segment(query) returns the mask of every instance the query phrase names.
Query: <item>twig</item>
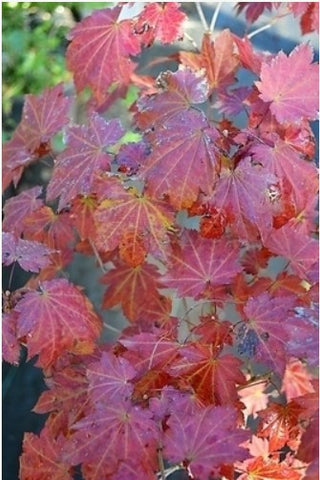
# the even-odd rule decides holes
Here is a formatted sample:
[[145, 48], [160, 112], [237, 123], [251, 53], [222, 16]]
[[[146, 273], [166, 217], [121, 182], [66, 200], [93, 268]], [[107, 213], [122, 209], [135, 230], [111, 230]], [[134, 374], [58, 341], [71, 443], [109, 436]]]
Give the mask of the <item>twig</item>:
[[199, 48], [197, 44], [193, 38], [186, 32], [184, 32], [184, 36], [192, 45], [198, 52], [199, 50]]
[[253, 38], [255, 36], [263, 31], [268, 29], [273, 26], [273, 23], [275, 22], [271, 22], [267, 24], [261, 27], [260, 27], [249, 34], [247, 37], [249, 39]]
[[209, 31], [209, 26], [205, 17], [204, 14], [202, 7], [200, 3], [201, 2], [195, 2], [197, 11], [198, 14], [202, 24], [205, 30], [205, 31]]
[[166, 480], [166, 475], [165, 470], [163, 457], [162, 452], [162, 447], [161, 445], [158, 449], [157, 454], [158, 452], [158, 461], [160, 470], [159, 474], [162, 476], [158, 477], [162, 480]]
[[91, 247], [92, 248], [96, 258], [103, 273], [105, 273], [108, 271], [105, 268], [101, 258], [98, 251], [95, 246], [91, 238], [89, 238], [89, 242]]
[[219, 13], [220, 10], [222, 6], [223, 2], [218, 2], [218, 3], [216, 7], [211, 20], [209, 29], [211, 33], [213, 33]]

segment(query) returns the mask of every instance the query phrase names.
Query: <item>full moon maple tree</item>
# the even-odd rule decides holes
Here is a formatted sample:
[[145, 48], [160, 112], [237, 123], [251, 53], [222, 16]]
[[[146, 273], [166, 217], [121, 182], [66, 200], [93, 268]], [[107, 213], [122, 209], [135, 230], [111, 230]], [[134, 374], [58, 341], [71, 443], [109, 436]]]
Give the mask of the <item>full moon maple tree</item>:
[[[91, 13], [71, 30], [65, 59], [74, 81], [74, 93], [68, 96], [62, 83], [38, 95], [27, 95], [20, 123], [3, 150], [3, 188], [11, 187], [16, 194], [4, 204], [3, 262], [7, 267], [16, 263], [32, 277], [20, 290], [4, 292], [3, 359], [18, 366], [22, 347], [44, 373], [47, 386], [33, 409], [49, 415], [40, 436], [26, 432], [20, 464], [20, 480], [71, 480], [80, 469], [84, 480], [164, 480], [180, 469], [189, 479], [313, 480], [317, 478], [318, 403], [317, 356], [317, 250], [315, 215], [318, 175], [314, 159], [316, 141], [309, 124], [316, 119], [319, 97], [318, 69], [312, 47], [303, 41], [288, 54], [257, 51], [251, 39], [261, 31], [256, 29], [242, 39], [229, 30], [214, 31], [221, 3], [216, 6], [209, 26], [200, 4], [148, 3], [133, 11], [134, 2], [126, 2]], [[103, 322], [83, 289], [63, 278], [77, 251], [94, 258], [105, 288], [102, 308], [120, 307], [128, 323], [114, 342], [103, 341], [102, 328], [108, 326], [108, 315]], [[267, 11], [275, 21], [288, 14], [301, 25], [301, 35], [318, 29], [318, 3], [244, 2], [235, 4], [236, 13], [245, 17], [249, 27]], [[176, 46], [176, 52], [155, 59], [152, 63], [175, 62], [175, 68], [156, 77], [140, 73], [141, 54], [159, 44]], [[21, 181], [29, 165], [51, 161], [51, 174], [46, 184], [26, 189]], [[197, 11], [204, 30], [199, 46], [188, 34], [188, 10]], [[125, 123], [113, 116], [125, 97], [128, 108]], [[77, 98], [84, 102], [85, 120], [80, 122], [75, 113]], [[55, 137], [62, 134], [63, 148], [55, 152]], [[250, 74], [246, 86], [238, 80], [244, 71]], [[173, 308], [178, 302], [185, 310]]]

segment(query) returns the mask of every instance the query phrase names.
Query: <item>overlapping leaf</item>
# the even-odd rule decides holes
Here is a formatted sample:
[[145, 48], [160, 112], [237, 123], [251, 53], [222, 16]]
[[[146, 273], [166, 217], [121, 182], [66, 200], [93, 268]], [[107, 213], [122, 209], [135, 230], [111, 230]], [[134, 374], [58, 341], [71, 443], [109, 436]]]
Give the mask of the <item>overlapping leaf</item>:
[[40, 196], [42, 189], [40, 186], [36, 186], [36, 187], [26, 190], [15, 196], [7, 200], [3, 209], [4, 213], [4, 218], [2, 226], [4, 231], [8, 231], [16, 233], [17, 235], [21, 235], [23, 228], [25, 219], [30, 213], [39, 208], [43, 205], [43, 200], [36, 198]]
[[137, 55], [140, 51], [140, 39], [134, 34], [132, 20], [117, 20], [121, 11], [121, 7], [114, 8], [95, 11], [75, 26], [69, 35], [71, 42], [67, 50], [66, 58], [68, 67], [74, 74], [74, 81], [78, 91], [83, 90], [87, 85], [91, 88], [98, 103], [102, 103], [110, 86], [114, 83], [127, 85], [136, 65], [130, 60], [130, 55]]
[[48, 427], [45, 427], [38, 436], [32, 433], [26, 433], [23, 442], [23, 453], [20, 460], [20, 476], [21, 480], [42, 480], [46, 479], [59, 480], [72, 480], [73, 476], [71, 470], [70, 463], [62, 461], [61, 457], [65, 444], [65, 439], [62, 435], [55, 439]]
[[273, 185], [277, 183], [277, 179], [265, 169], [259, 165], [253, 164], [249, 158], [245, 158], [233, 169], [226, 168], [222, 169], [221, 173], [216, 185], [212, 198], [211, 203], [215, 206], [224, 210], [232, 217], [232, 228], [238, 237], [245, 239], [256, 238], [258, 230], [261, 233], [270, 231], [272, 227], [272, 217], [268, 195], [269, 188]]
[[261, 81], [256, 82], [261, 98], [266, 102], [271, 102], [270, 109], [279, 122], [295, 122], [306, 118], [310, 120], [315, 120], [317, 115], [319, 92], [319, 74], [318, 65], [312, 64], [313, 56], [313, 51], [310, 45], [305, 44], [301, 44], [294, 49], [288, 57], [281, 51], [269, 64], [263, 62], [260, 75]]
[[30, 241], [15, 237], [12, 233], [4, 232], [2, 236], [2, 262], [8, 266], [17, 261], [23, 270], [27, 271], [36, 272], [50, 264], [50, 260], [49, 255], [54, 251], [45, 245], [36, 241]]
[[134, 188], [126, 190], [115, 180], [111, 179], [108, 185], [106, 183], [106, 198], [97, 209], [94, 216], [96, 227], [96, 237], [95, 242], [99, 250], [104, 251], [111, 251], [120, 246], [121, 242], [125, 242], [126, 244], [120, 253], [124, 253], [124, 260], [133, 267], [141, 264], [148, 253], [152, 253], [156, 256], [166, 258], [169, 239], [168, 234], [172, 227], [173, 219], [173, 212], [166, 202], [152, 199], [148, 194], [141, 194]]
[[39, 291], [28, 292], [16, 305], [15, 310], [19, 315], [17, 321], [17, 338], [26, 338], [29, 358], [39, 354], [38, 364], [46, 369], [65, 351], [70, 351], [76, 353], [92, 353], [94, 346], [94, 342], [99, 334], [101, 326], [100, 321], [94, 312], [89, 300], [73, 285], [63, 279], [50, 280], [42, 283]]
[[212, 240], [200, 238], [197, 233], [193, 232], [185, 232], [181, 238], [181, 249], [178, 247], [174, 250], [170, 258], [170, 263], [168, 272], [163, 278], [162, 283], [166, 286], [177, 289], [179, 297], [188, 296], [198, 298], [201, 296], [210, 295], [212, 289], [216, 286], [222, 285], [230, 283], [237, 273], [241, 271], [241, 266], [237, 263], [238, 249], [236, 243], [227, 243], [224, 239]]
[[105, 152], [105, 148], [114, 144], [120, 139], [123, 134], [122, 128], [118, 120], [105, 121], [103, 118], [96, 114], [91, 115], [88, 126], [79, 126], [69, 127], [67, 134], [67, 148], [58, 156], [52, 177], [49, 183], [47, 193], [47, 198], [51, 200], [60, 196], [59, 207], [60, 210], [79, 194], [86, 195], [93, 193], [91, 190], [96, 173], [100, 170], [104, 171], [110, 169], [111, 156]]
[[169, 427], [164, 436], [164, 450], [166, 458], [175, 463], [181, 462], [185, 465], [189, 467], [193, 476], [200, 480], [207, 480], [213, 469], [221, 467], [224, 464], [230, 464], [238, 460], [243, 460], [247, 455], [246, 450], [240, 446], [248, 437], [247, 432], [236, 427], [237, 411], [230, 407], [211, 407], [200, 409], [192, 415], [187, 415], [182, 411], [175, 412], [167, 422]]
[[108, 289], [104, 296], [103, 303], [103, 308], [109, 308], [120, 303], [123, 310], [128, 319], [132, 321], [139, 320], [140, 316], [143, 320], [143, 313], [144, 309], [154, 308], [154, 300], [160, 296], [158, 291], [160, 275], [156, 267], [147, 263], [133, 267], [120, 262], [115, 262], [115, 268], [106, 273], [101, 279], [102, 283], [107, 284]]

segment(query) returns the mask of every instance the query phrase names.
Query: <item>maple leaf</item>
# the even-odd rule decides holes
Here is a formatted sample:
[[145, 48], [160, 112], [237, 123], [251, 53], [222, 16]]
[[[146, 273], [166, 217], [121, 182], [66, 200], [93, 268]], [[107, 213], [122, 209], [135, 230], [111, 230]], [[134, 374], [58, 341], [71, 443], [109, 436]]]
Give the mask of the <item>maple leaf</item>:
[[238, 480], [301, 480], [300, 472], [296, 470], [292, 467], [282, 462], [281, 463], [272, 459], [266, 458], [260, 456], [256, 458], [245, 462], [246, 473], [244, 473], [238, 477]]
[[81, 240], [89, 239], [95, 237], [95, 232], [94, 213], [98, 205], [98, 203], [95, 195], [86, 195], [84, 196], [79, 196], [74, 199], [71, 207], [69, 211], [70, 215], [70, 221], [75, 227], [79, 235]]
[[173, 2], [164, 3], [162, 2], [148, 3], [138, 17], [134, 26], [134, 29], [137, 35], [141, 35], [143, 43], [149, 46], [155, 39], [159, 40], [162, 44], [171, 43], [182, 38], [182, 22], [186, 19], [186, 15], [178, 8], [180, 7], [179, 3]]
[[203, 404], [209, 404], [211, 403], [221, 405], [232, 404], [236, 401], [238, 397], [236, 384], [241, 384], [245, 383], [245, 378], [240, 369], [242, 361], [230, 354], [218, 355], [213, 345], [209, 344], [194, 343], [180, 348], [179, 353], [180, 358], [178, 358], [172, 362], [168, 370], [170, 374], [187, 380], [187, 383], [192, 386], [197, 396]]
[[109, 286], [107, 291], [104, 296], [103, 303], [103, 307], [107, 309], [117, 304], [121, 304], [124, 313], [129, 320], [134, 321], [138, 320], [142, 309], [152, 308], [154, 298], [161, 296], [158, 292], [160, 275], [156, 266], [146, 263], [133, 267], [127, 265], [122, 262], [114, 261], [115, 268], [108, 272], [101, 278], [101, 282]]
[[96, 233], [95, 244], [100, 251], [112, 251], [123, 242], [120, 252], [124, 260], [131, 266], [142, 264], [148, 252], [162, 258], [166, 258], [167, 244], [169, 240], [168, 234], [172, 227], [173, 219], [173, 212], [167, 202], [155, 200], [146, 194], [140, 193], [134, 188], [127, 190], [116, 180], [112, 179], [104, 185], [108, 188], [104, 196], [105, 200], [101, 202], [94, 215], [96, 227]]
[[239, 66], [239, 60], [234, 52], [234, 42], [233, 37], [229, 30], [225, 28], [215, 39], [213, 43], [211, 40], [211, 33], [204, 33], [201, 49], [201, 58], [200, 63], [201, 67], [205, 69], [210, 89], [210, 94], [215, 89], [223, 89], [234, 82], [234, 76], [235, 72]]
[[210, 406], [205, 408], [199, 409], [190, 416], [185, 415], [184, 411], [177, 411], [171, 415], [167, 423], [169, 428], [165, 431], [163, 444], [165, 457], [171, 462], [176, 463], [181, 462], [190, 469], [193, 476], [200, 480], [207, 480], [212, 470], [219, 467], [223, 464], [230, 464], [237, 460], [243, 460], [247, 455], [246, 449], [238, 446], [248, 438], [248, 434], [243, 430], [236, 428], [237, 413], [235, 409], [230, 407], [214, 407]]
[[154, 129], [163, 127], [166, 123], [180, 118], [182, 114], [189, 112], [193, 104], [194, 105], [203, 103], [207, 100], [209, 91], [207, 82], [202, 73], [194, 72], [186, 68], [181, 68], [175, 72], [167, 71], [160, 74], [157, 79], [158, 92], [155, 94], [141, 97], [137, 103], [137, 111], [135, 115], [135, 119], [139, 127], [144, 130], [153, 127]]
[[318, 366], [319, 337], [318, 333], [319, 325], [319, 304], [311, 304], [310, 307], [295, 307], [294, 312], [294, 316], [290, 317], [287, 325], [287, 329], [289, 337], [287, 345], [288, 353], [301, 359], [306, 359], [309, 366], [314, 367]]
[[245, 407], [243, 411], [246, 419], [249, 415], [253, 415], [253, 419], [257, 417], [257, 412], [266, 408], [268, 404], [268, 394], [264, 393], [267, 386], [267, 381], [258, 381], [252, 384], [249, 383], [247, 387], [239, 389], [238, 393], [242, 402], [244, 403]]
[[120, 139], [124, 132], [118, 120], [114, 120], [106, 121], [95, 112], [89, 119], [88, 125], [77, 126], [69, 127], [67, 134], [67, 147], [57, 158], [52, 177], [49, 183], [47, 191], [47, 199], [52, 200], [60, 196], [59, 209], [60, 210], [79, 194], [86, 195], [92, 193], [92, 184], [97, 172], [101, 170], [105, 171], [110, 169], [111, 156], [104, 151], [105, 148], [114, 144]]
[[298, 210], [303, 209], [311, 198], [313, 199], [317, 192], [318, 184], [318, 173], [315, 165], [302, 159], [298, 151], [294, 148], [274, 134], [273, 137], [273, 145], [269, 145], [261, 143], [253, 145], [251, 148], [255, 160], [261, 162], [264, 167], [278, 178], [281, 182], [280, 196], [284, 198], [287, 185], [292, 189], [294, 202]]
[[149, 473], [150, 479], [152, 470], [156, 468], [156, 450], [159, 431], [148, 410], [133, 405], [120, 399], [115, 403], [111, 402], [87, 415], [73, 426], [75, 432], [70, 438], [66, 446], [64, 453], [65, 460], [74, 465], [82, 463], [82, 469], [85, 473], [85, 477], [89, 480], [99, 480], [116, 472], [122, 463], [133, 463], [140, 472], [139, 466]]
[[272, 230], [269, 236], [265, 239], [264, 244], [271, 252], [284, 257], [290, 262], [290, 265], [294, 272], [301, 278], [308, 278], [312, 267], [317, 264], [318, 253], [318, 244], [316, 240], [298, 232], [294, 225], [287, 223], [284, 226], [277, 230]]
[[130, 143], [122, 145], [119, 152], [116, 157], [116, 161], [118, 165], [118, 171], [125, 174], [129, 176], [136, 174], [141, 164], [145, 159], [148, 153], [148, 149], [146, 144], [142, 141], [135, 143]]
[[287, 121], [291, 122], [295, 122], [305, 118], [311, 120], [315, 120], [317, 116], [319, 89], [318, 66], [312, 63], [313, 55], [313, 51], [311, 46], [306, 44], [300, 44], [292, 51], [288, 57], [282, 52], [279, 52], [271, 62], [262, 64], [260, 76], [261, 80], [256, 83], [263, 101], [267, 102], [271, 102], [270, 109], [280, 123]]
[[275, 403], [271, 403], [267, 408], [259, 412], [259, 423], [257, 433], [258, 436], [264, 438], [269, 438], [269, 448], [270, 452], [279, 450], [287, 443], [294, 451], [298, 440], [300, 428], [298, 424], [299, 416], [304, 409], [294, 401], [291, 401], [290, 403], [283, 405]]
[[289, 403], [293, 399], [294, 399], [308, 393], [314, 392], [313, 386], [311, 382], [312, 377], [308, 372], [306, 366], [299, 360], [295, 359], [291, 359], [287, 364], [282, 383], [281, 391], [285, 393]]
[[124, 399], [129, 398], [133, 391], [133, 384], [129, 382], [136, 376], [136, 371], [130, 363], [125, 358], [117, 357], [113, 354], [109, 352], [103, 352], [99, 361], [90, 364], [87, 368], [87, 375], [89, 382], [88, 393], [95, 405], [102, 402], [107, 404], [111, 401], [116, 399], [116, 397]]
[[2, 226], [4, 231], [9, 231], [16, 234], [19, 237], [23, 231], [25, 218], [32, 212], [37, 209], [41, 207], [43, 203], [42, 199], [38, 199], [42, 191], [42, 187], [36, 185], [36, 187], [26, 190], [15, 196], [7, 200], [3, 210], [4, 214], [4, 218]]
[[78, 288], [62, 278], [43, 282], [40, 286], [39, 291], [28, 292], [16, 305], [15, 310], [19, 315], [17, 321], [17, 338], [25, 338], [28, 349], [28, 358], [39, 355], [38, 364], [46, 370], [58, 358], [61, 353], [67, 350], [75, 353], [91, 353], [94, 347], [94, 342], [100, 333], [101, 325], [100, 321], [94, 312], [91, 304]]
[[177, 353], [179, 346], [178, 342], [165, 335], [145, 332], [136, 335], [122, 338], [118, 341], [128, 350], [122, 355], [127, 359], [128, 359], [137, 371], [140, 376], [152, 369], [163, 370], [169, 365], [177, 355]]
[[243, 11], [245, 12], [245, 16], [246, 20], [250, 23], [254, 23], [260, 16], [264, 11], [264, 10], [268, 10], [271, 11], [274, 2], [261, 2], [257, 3], [245, 2], [238, 2], [235, 7], [237, 11], [236, 13], [239, 14]]
[[[287, 352], [287, 343], [289, 339], [289, 335], [288, 330], [284, 324], [289, 316], [289, 311], [294, 305], [294, 296], [274, 298], [268, 293], [263, 293], [257, 296], [249, 299], [244, 309], [244, 313], [248, 320], [240, 327], [239, 338], [240, 336], [240, 352], [248, 354], [250, 356], [254, 355], [255, 359], [271, 367], [273, 370], [282, 374], [285, 368]], [[265, 308], [267, 303], [268, 309]]]
[[49, 428], [45, 426], [39, 436], [32, 433], [26, 433], [23, 442], [23, 452], [20, 461], [20, 476], [21, 480], [46, 480], [49, 478], [53, 480], [72, 480], [73, 477], [70, 464], [61, 460], [61, 455], [65, 445], [65, 439], [61, 434], [58, 438], [54, 438]]
[[15, 262], [18, 262], [22, 269], [26, 271], [38, 272], [41, 269], [49, 265], [50, 261], [49, 256], [54, 251], [43, 244], [36, 241], [30, 241], [17, 238], [11, 232], [3, 232], [2, 239], [2, 261], [4, 265], [8, 266]]
[[49, 207], [44, 205], [39, 209], [31, 212], [25, 220], [24, 233], [25, 238], [42, 242], [52, 248], [59, 250], [65, 250], [68, 245], [74, 240], [74, 232], [69, 220], [69, 213], [65, 212], [56, 213]]
[[6, 313], [5, 312], [2, 318], [2, 356], [5, 361], [18, 366], [20, 354], [20, 346], [17, 340], [16, 330], [17, 316], [16, 312], [13, 311]]
[[139, 37], [133, 33], [133, 25], [131, 20], [117, 20], [121, 11], [121, 6], [110, 9], [97, 10], [76, 25], [71, 31], [69, 35], [71, 42], [67, 50], [66, 56], [67, 66], [73, 73], [77, 91], [83, 90], [86, 86], [90, 87], [99, 105], [105, 100], [108, 89], [113, 83], [127, 85], [136, 65], [130, 60], [130, 55], [137, 55], [141, 49]]
[[223, 168], [218, 179], [212, 196], [210, 200], [210, 204], [222, 209], [232, 218], [231, 227], [236, 234], [241, 239], [247, 239], [256, 238], [257, 234], [257, 229], [260, 233], [269, 232], [272, 227], [272, 217], [270, 209], [270, 202], [268, 198], [269, 187], [277, 183], [277, 178], [261, 166], [253, 163], [248, 156], [240, 161], [235, 169]]
[[290, 2], [289, 5], [290, 10], [292, 11], [295, 17], [301, 16], [300, 21], [300, 27], [303, 35], [315, 31], [317, 32], [319, 29], [319, 5], [315, 2]]
[[185, 230], [180, 240], [181, 249], [177, 247], [170, 257], [170, 262], [168, 272], [163, 276], [162, 283], [165, 286], [177, 289], [178, 297], [190, 296], [196, 298], [210, 294], [210, 288], [213, 287], [230, 283], [237, 273], [241, 271], [241, 267], [237, 263], [238, 250], [236, 243], [227, 243], [224, 239], [212, 240], [201, 238], [195, 231], [187, 232]]

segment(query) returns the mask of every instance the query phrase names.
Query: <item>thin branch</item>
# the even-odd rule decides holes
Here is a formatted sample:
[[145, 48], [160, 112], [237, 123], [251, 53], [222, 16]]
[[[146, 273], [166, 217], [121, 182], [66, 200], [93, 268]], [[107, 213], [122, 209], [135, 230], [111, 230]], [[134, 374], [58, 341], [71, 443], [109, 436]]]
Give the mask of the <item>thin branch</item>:
[[200, 50], [197, 44], [193, 38], [186, 32], [184, 32], [184, 37], [191, 43], [194, 48], [198, 51]]
[[202, 7], [200, 3], [201, 2], [195, 2], [197, 11], [198, 14], [201, 22], [203, 26], [205, 31], [209, 31], [209, 26], [205, 17], [204, 14]]
[[272, 27], [274, 22], [271, 22], [263, 26], [258, 28], [249, 34], [247, 37], [249, 39], [253, 38], [255, 36], [263, 31], [264, 31]]
[[92, 248], [99, 265], [103, 273], [105, 273], [108, 271], [105, 268], [101, 258], [99, 254], [98, 250], [97, 250], [95, 245], [91, 239], [92, 238], [89, 238], [89, 242], [91, 247]]
[[105, 328], [109, 330], [118, 334], [122, 333], [122, 331], [118, 329], [117, 328], [110, 325], [106, 323], [103, 323], [103, 328]]
[[215, 28], [216, 23], [219, 13], [220, 10], [223, 4], [223, 2], [218, 2], [218, 3], [213, 14], [210, 24], [209, 30], [213, 33]]
[[159, 479], [164, 480], [166, 480], [166, 476], [164, 462], [162, 452], [162, 446], [158, 449], [157, 454], [158, 452], [158, 462], [160, 470], [159, 475], [160, 473], [160, 475]]

